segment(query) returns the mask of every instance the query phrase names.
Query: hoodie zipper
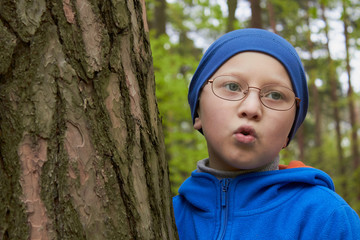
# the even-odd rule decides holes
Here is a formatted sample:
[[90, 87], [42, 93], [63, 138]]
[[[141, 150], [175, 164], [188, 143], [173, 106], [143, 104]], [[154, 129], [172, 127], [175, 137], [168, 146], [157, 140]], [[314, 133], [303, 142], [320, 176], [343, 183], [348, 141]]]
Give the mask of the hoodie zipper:
[[230, 181], [231, 180], [226, 178], [221, 180], [221, 215], [220, 213], [221, 219], [220, 218], [221, 223], [220, 230], [218, 235], [217, 240], [223, 240], [226, 232], [228, 217], [228, 210], [227, 201], [228, 189]]

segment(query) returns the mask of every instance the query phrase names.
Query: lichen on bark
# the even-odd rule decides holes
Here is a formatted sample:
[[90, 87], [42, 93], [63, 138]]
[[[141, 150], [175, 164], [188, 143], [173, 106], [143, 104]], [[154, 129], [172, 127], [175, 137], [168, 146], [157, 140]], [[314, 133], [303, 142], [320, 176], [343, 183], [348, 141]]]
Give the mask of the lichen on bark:
[[13, 54], [14, 49], [16, 45], [16, 37], [5, 27], [1, 21], [0, 22], [0, 47], [1, 45], [0, 52], [0, 74], [3, 74], [7, 72], [9, 68], [11, 63], [9, 60]]
[[17, 1], [2, 1], [0, 9], [0, 13], [3, 19], [10, 25], [12, 29], [20, 39], [19, 40], [26, 42], [30, 42], [31, 38], [36, 32], [41, 23], [43, 15], [46, 10], [46, 0], [19, 0]]

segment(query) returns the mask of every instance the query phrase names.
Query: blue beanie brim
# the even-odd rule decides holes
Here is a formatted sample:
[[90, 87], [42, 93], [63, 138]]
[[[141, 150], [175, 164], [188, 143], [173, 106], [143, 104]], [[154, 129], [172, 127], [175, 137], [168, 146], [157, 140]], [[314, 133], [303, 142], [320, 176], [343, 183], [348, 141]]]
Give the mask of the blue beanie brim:
[[197, 105], [201, 89], [204, 84], [226, 61], [236, 54], [247, 51], [253, 51], [267, 54], [275, 58], [282, 63], [288, 73], [292, 83], [292, 86], [296, 96], [301, 99], [300, 105], [297, 110], [294, 122], [291, 130], [289, 134], [289, 143], [304, 120], [308, 109], [308, 90], [304, 68], [298, 55], [294, 47], [283, 38], [276, 34], [266, 30], [260, 29], [253, 29], [249, 28], [232, 31], [222, 36], [213, 43], [204, 54], [194, 75], [190, 83], [188, 96], [188, 100], [191, 110], [193, 122], [197, 116]]

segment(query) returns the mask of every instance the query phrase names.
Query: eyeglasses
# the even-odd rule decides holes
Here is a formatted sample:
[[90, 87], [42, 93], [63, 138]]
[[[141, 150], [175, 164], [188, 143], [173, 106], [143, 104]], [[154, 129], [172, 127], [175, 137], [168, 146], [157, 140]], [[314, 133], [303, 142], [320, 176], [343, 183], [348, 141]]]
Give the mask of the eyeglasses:
[[281, 111], [285, 111], [290, 109], [294, 106], [295, 102], [298, 108], [300, 103], [300, 98], [297, 98], [292, 90], [286, 87], [276, 84], [272, 84], [266, 85], [261, 88], [254, 87], [250, 87], [247, 82], [243, 80], [237, 76], [229, 75], [222, 75], [209, 80], [208, 82], [212, 83], [212, 90], [215, 95], [220, 98], [225, 100], [232, 101], [238, 101], [244, 99], [248, 95], [250, 88], [259, 90], [259, 98], [262, 104], [266, 107], [274, 110]]

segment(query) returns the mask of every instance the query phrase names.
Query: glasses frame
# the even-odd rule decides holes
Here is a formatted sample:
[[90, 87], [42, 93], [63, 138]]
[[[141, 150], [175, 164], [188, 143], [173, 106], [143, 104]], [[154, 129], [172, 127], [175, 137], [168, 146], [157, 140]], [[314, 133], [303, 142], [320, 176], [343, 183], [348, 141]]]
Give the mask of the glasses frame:
[[287, 111], [291, 109], [295, 104], [296, 102], [296, 107], [299, 108], [300, 106], [301, 99], [297, 97], [296, 96], [294, 92], [291, 89], [284, 86], [281, 86], [288, 89], [292, 92], [293, 92], [295, 97], [294, 99], [294, 103], [287, 109], [281, 110], [272, 108], [264, 104], [261, 98], [260, 91], [261, 93], [261, 88], [249, 86], [247, 82], [244, 81], [247, 87], [247, 90], [243, 97], [239, 99], [233, 100], [221, 97], [215, 93], [213, 86], [213, 82], [216, 81], [214, 80], [220, 77], [225, 77], [227, 76], [236, 77], [238, 76], [230, 75], [222, 75], [209, 79], [208, 79], [206, 83], [211, 83], [211, 88], [214, 95], [219, 98], [228, 101], [239, 101], [245, 99], [248, 95], [250, 88], [256, 89], [259, 90], [259, 94], [258, 94], [261, 104], [267, 108], [277, 111]]

